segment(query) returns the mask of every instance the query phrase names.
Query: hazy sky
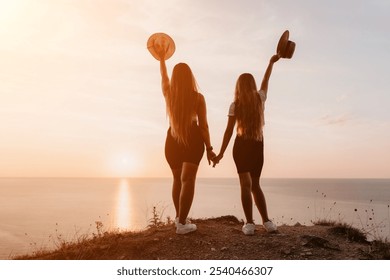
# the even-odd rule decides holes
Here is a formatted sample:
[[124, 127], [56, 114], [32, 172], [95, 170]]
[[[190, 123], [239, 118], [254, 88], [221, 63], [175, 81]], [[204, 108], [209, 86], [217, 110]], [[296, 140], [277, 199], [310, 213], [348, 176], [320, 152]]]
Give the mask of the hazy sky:
[[[164, 32], [175, 38], [176, 52], [167, 63], [169, 74], [176, 63], [185, 62], [189, 64], [206, 99], [212, 143], [218, 152], [226, 124], [228, 107], [232, 100], [236, 79], [243, 71], [254, 74], [259, 85], [270, 57], [274, 54], [279, 37], [287, 28], [297, 45], [293, 60], [282, 59], [274, 66], [266, 108], [264, 177], [390, 177], [390, 87], [388, 65], [390, 61], [390, 2], [386, 0], [361, 1], [357, 0], [303, 1], [253, 1], [173, 0], [158, 1], [132, 0], [0, 0], [0, 176], [171, 176], [164, 155], [164, 143], [168, 124], [160, 84], [159, 64], [146, 49], [146, 40], [154, 32]], [[235, 177], [236, 173], [231, 154], [233, 138], [224, 158], [215, 170], [208, 166], [205, 157], [201, 162], [199, 177]]]

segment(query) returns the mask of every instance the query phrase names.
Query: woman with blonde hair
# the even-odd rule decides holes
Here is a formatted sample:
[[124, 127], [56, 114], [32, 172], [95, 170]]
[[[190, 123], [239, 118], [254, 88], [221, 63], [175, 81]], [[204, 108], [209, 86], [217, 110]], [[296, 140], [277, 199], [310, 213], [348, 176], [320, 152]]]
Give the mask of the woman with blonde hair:
[[162, 79], [162, 90], [166, 103], [167, 113], [169, 118], [170, 126], [167, 132], [165, 147], [165, 155], [168, 163], [172, 171], [173, 179], [172, 196], [176, 212], [175, 224], [177, 234], [184, 234], [195, 231], [197, 229], [196, 225], [188, 222], [187, 218], [193, 201], [196, 177], [199, 164], [203, 156], [206, 147], [208, 163], [216, 156], [211, 145], [207, 118], [205, 97], [198, 90], [196, 81], [189, 66], [184, 63], [179, 63], [173, 68], [171, 81], [169, 79], [165, 62], [165, 50], [159, 50], [160, 62], [160, 68]]
[[237, 133], [233, 149], [233, 156], [239, 177], [241, 190], [241, 200], [246, 220], [242, 230], [245, 235], [253, 235], [255, 227], [252, 210], [253, 206], [252, 197], [259, 211], [263, 221], [263, 225], [268, 232], [273, 232], [277, 230], [276, 225], [269, 219], [267, 209], [265, 197], [260, 185], [260, 177], [264, 160], [263, 129], [264, 123], [264, 104], [267, 98], [268, 84], [274, 63], [278, 61], [280, 56], [275, 54], [271, 58], [263, 78], [259, 92], [257, 89], [255, 79], [251, 74], [247, 73], [240, 75], [236, 83], [234, 101], [230, 106], [228, 116], [228, 121], [220, 151], [218, 155], [213, 160], [215, 166], [222, 158], [232, 136], [235, 125], [237, 124]]

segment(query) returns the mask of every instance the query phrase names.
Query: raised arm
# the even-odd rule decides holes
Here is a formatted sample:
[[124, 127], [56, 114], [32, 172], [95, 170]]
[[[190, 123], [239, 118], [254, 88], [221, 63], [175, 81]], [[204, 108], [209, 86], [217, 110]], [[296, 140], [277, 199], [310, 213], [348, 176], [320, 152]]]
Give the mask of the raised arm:
[[[160, 60], [160, 69], [162, 80], [161, 84], [162, 88], [163, 95], [166, 96], [169, 90], [169, 78], [167, 72], [166, 63], [165, 65], [165, 60], [166, 59], [162, 58]], [[161, 57], [163, 57], [162, 55]]]
[[203, 95], [199, 93], [199, 101], [198, 105], [197, 112], [199, 123], [199, 127], [201, 131], [201, 134], [206, 147], [208, 163], [210, 164], [212, 159], [216, 156], [211, 145], [211, 143], [209, 129], [207, 118], [207, 114], [206, 103]]
[[273, 66], [273, 64], [279, 60], [280, 58], [279, 54], [275, 54], [277, 55], [273, 55], [270, 60], [268, 66], [266, 70], [262, 81], [260, 90], [264, 91], [267, 95], [269, 80], [272, 72]]
[[161, 83], [163, 95], [166, 96], [169, 90], [169, 85], [170, 83], [167, 71], [167, 69], [165, 61], [165, 56], [167, 49], [159, 45], [154, 45], [155, 49], [159, 56], [160, 60], [160, 71], [162, 80]]

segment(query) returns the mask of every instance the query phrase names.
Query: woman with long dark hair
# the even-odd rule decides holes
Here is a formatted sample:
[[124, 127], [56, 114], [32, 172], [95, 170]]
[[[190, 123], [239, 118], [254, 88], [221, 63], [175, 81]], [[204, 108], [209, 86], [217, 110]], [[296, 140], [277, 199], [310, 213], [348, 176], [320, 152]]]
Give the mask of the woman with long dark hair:
[[260, 186], [260, 177], [264, 160], [264, 139], [263, 135], [264, 117], [264, 105], [267, 98], [268, 84], [274, 63], [278, 61], [280, 56], [274, 54], [271, 58], [263, 78], [260, 90], [257, 89], [256, 83], [254, 78], [251, 74], [247, 73], [240, 75], [236, 83], [234, 98], [234, 102], [230, 105], [228, 116], [228, 121], [220, 151], [218, 155], [213, 160], [215, 166], [222, 158], [231, 138], [235, 126], [237, 125], [237, 133], [234, 144], [233, 151], [233, 156], [240, 182], [241, 192], [241, 200], [246, 220], [242, 230], [247, 235], [254, 235], [255, 225], [253, 219], [253, 206], [252, 197], [259, 211], [263, 221], [264, 228], [269, 232], [273, 232], [277, 230], [276, 225], [269, 219], [267, 209], [265, 196]]
[[177, 234], [184, 234], [197, 230], [196, 225], [189, 222], [187, 218], [189, 212], [193, 201], [196, 177], [199, 164], [206, 148], [208, 163], [216, 156], [210, 142], [210, 137], [207, 118], [205, 97], [199, 92], [195, 78], [189, 66], [184, 63], [180, 63], [175, 66], [172, 72], [171, 80], [169, 79], [165, 62], [165, 54], [164, 50], [160, 50], [160, 68], [162, 79], [162, 90], [166, 103], [167, 114], [169, 118], [170, 126], [167, 132], [165, 147], [165, 155], [168, 163], [172, 171], [173, 179], [172, 196], [176, 212], [175, 224]]

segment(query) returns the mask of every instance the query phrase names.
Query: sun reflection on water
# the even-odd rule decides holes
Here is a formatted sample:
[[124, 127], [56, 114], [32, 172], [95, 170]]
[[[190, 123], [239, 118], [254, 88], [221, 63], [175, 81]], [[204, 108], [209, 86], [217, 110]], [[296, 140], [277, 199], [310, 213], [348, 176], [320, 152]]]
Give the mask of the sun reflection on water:
[[115, 227], [119, 229], [129, 229], [131, 225], [131, 220], [130, 205], [130, 201], [131, 199], [129, 189], [130, 187], [128, 182], [126, 179], [122, 179], [118, 187], [116, 203], [115, 220]]

